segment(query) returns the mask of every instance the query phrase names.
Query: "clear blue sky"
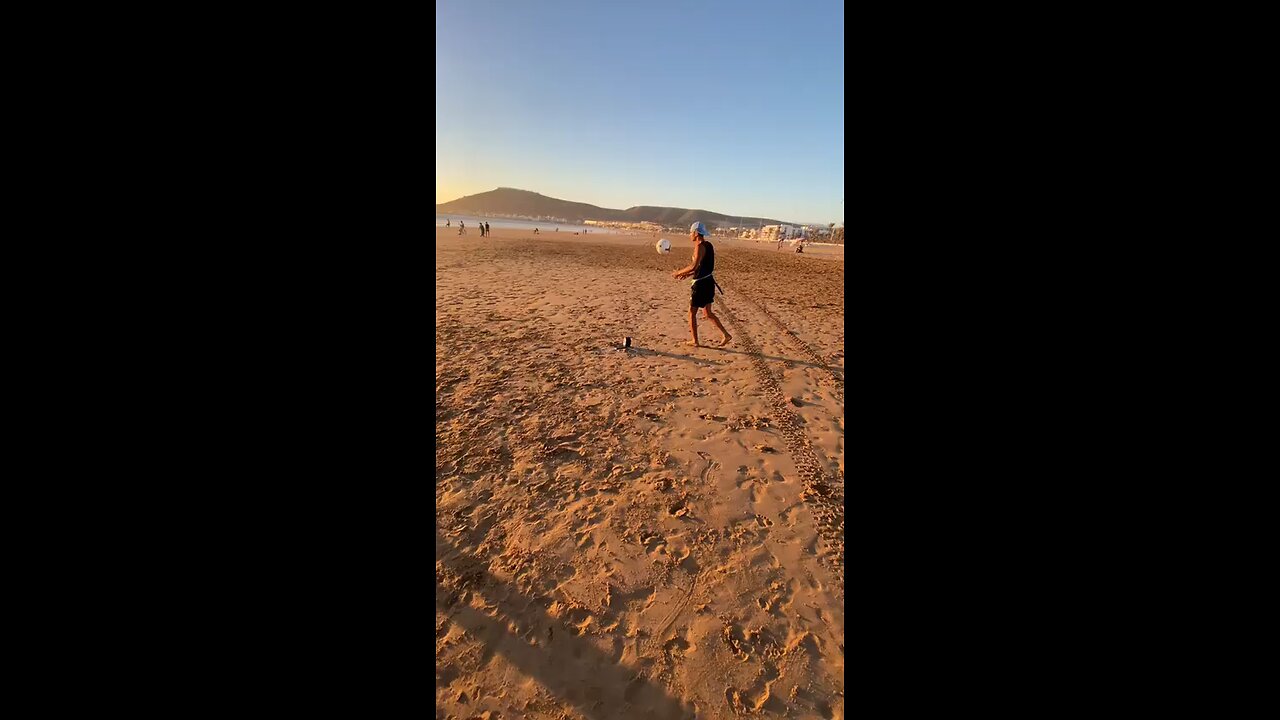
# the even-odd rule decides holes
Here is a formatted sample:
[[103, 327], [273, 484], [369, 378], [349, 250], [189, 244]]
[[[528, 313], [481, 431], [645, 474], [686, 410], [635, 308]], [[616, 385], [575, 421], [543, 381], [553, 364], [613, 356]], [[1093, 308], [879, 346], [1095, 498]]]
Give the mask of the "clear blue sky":
[[436, 203], [505, 186], [535, 191], [553, 197], [614, 208], [648, 205], [675, 206], [801, 222], [843, 223], [844, 89], [843, 1], [839, 0], [744, 1], [670, 0], [438, 0], [436, 6]]

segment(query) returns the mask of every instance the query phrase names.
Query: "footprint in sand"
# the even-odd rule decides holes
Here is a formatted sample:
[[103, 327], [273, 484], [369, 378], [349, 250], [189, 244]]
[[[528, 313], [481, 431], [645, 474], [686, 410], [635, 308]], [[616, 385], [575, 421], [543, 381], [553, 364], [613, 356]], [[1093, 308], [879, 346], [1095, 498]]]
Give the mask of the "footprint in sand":
[[771, 663], [765, 662], [755, 682], [748, 688], [744, 690], [739, 690], [731, 686], [726, 688], [725, 696], [732, 710], [737, 714], [752, 714], [760, 712], [767, 704], [772, 712], [780, 713], [784, 711], [785, 707], [780, 700], [771, 696], [771, 689], [773, 684], [780, 676], [778, 669]]
[[822, 641], [813, 633], [806, 630], [798, 633], [788, 640], [783, 652], [787, 655], [806, 653], [816, 662], [821, 662], [825, 656], [822, 646]]
[[661, 536], [655, 533], [650, 533], [646, 532], [641, 534], [640, 541], [644, 548], [646, 553], [651, 556], [667, 553], [667, 541]]
[[683, 517], [688, 516], [691, 514], [687, 504], [687, 494], [683, 495], [668, 508], [668, 515], [675, 517]]
[[706, 463], [705, 467], [701, 470], [699, 478], [702, 487], [709, 487], [709, 476], [712, 471], [719, 467], [719, 463], [715, 462], [711, 455], [701, 451], [697, 451], [698, 456], [703, 459]]
[[772, 583], [766, 593], [757, 598], [757, 604], [764, 610], [777, 617], [787, 617], [786, 611], [792, 605], [797, 585], [794, 579], [784, 581], [776, 581]]
[[676, 633], [675, 637], [673, 637], [664, 644], [663, 649], [664, 655], [670, 660], [674, 662], [683, 660], [686, 656], [691, 654], [696, 650], [697, 646], [689, 640], [689, 628], [683, 628]]

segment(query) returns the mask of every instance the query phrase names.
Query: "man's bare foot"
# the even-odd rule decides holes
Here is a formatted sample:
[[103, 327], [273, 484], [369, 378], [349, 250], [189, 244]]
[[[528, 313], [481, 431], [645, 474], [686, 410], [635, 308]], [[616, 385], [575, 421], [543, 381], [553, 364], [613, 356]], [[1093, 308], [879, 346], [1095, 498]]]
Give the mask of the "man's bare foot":
[[717, 345], [724, 346], [728, 344], [728, 342], [732, 340], [732, 336], [725, 332], [723, 336]]
[[700, 347], [700, 344], [696, 341], [691, 340], [684, 343], [685, 346]]

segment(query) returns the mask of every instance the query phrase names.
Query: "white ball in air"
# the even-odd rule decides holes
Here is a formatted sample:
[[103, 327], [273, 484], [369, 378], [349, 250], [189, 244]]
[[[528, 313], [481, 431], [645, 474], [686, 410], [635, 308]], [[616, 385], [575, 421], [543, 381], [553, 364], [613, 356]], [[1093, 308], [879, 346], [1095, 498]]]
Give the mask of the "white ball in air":
[[666, 239], [660, 239], [655, 246], [658, 253], [663, 254], [669, 253], [671, 248], [671, 243]]

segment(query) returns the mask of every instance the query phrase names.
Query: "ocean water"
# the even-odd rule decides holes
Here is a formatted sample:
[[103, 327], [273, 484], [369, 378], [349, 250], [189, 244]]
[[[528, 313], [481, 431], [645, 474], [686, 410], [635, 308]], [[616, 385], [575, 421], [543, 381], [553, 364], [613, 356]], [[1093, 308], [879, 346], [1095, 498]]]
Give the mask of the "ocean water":
[[490, 227], [495, 228], [520, 229], [531, 230], [536, 227], [541, 233], [554, 232], [558, 227], [560, 233], [568, 233], [588, 231], [592, 234], [609, 234], [619, 232], [609, 228], [602, 228], [579, 225], [505, 218], [484, 218], [467, 215], [436, 215], [436, 227], [444, 227], [447, 220], [451, 222], [451, 227], [457, 227], [460, 220], [466, 223], [468, 230], [477, 227], [481, 221], [487, 222]]

